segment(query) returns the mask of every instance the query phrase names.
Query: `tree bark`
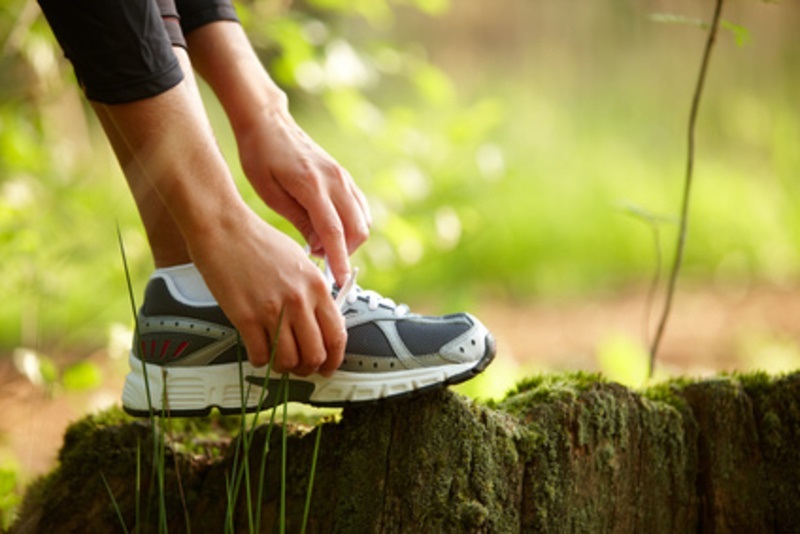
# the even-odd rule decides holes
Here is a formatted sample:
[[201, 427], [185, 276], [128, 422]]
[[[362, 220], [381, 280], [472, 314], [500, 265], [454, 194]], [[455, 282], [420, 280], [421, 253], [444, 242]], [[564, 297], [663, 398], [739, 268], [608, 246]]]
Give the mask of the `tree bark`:
[[[800, 519], [800, 373], [774, 378], [759, 374], [697, 381], [674, 381], [636, 392], [590, 374], [550, 375], [524, 381], [503, 401], [485, 406], [445, 390], [402, 401], [345, 409], [338, 421], [325, 423], [312, 430], [292, 426], [287, 446], [287, 532], [299, 532], [316, 434], [323, 431], [307, 532], [798, 532]], [[157, 476], [152, 472], [153, 435], [148, 422], [130, 420], [117, 410], [81, 420], [68, 429], [57, 469], [30, 488], [13, 532], [115, 532], [143, 527], [141, 531], [158, 531]], [[170, 532], [208, 532], [224, 532], [232, 474], [242, 461], [241, 439], [231, 438], [230, 420], [173, 420], [164, 465], [166, 523]], [[271, 431], [260, 525], [263, 532], [277, 531], [280, 494], [281, 430]], [[251, 499], [242, 485], [230, 520], [237, 531], [248, 532], [255, 509], [256, 483], [268, 426], [256, 428], [249, 452]]]

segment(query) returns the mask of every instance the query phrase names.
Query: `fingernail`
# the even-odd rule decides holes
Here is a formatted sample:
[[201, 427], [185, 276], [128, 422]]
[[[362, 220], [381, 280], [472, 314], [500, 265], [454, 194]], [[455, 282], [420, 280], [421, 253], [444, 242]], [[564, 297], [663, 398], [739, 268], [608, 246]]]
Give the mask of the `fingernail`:
[[310, 247], [313, 251], [318, 250], [321, 246], [319, 238], [315, 232], [311, 231], [308, 236], [307, 240]]

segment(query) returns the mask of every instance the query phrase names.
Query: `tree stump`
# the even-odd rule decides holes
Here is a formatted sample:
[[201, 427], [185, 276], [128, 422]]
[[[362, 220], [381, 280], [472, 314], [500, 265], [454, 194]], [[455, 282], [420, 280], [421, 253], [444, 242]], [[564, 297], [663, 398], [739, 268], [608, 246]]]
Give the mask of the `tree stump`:
[[[445, 390], [408, 400], [345, 409], [340, 419], [309, 429], [289, 428], [286, 480], [286, 531], [297, 532], [301, 525], [317, 431], [322, 433], [307, 532], [798, 532], [800, 519], [800, 373], [774, 378], [759, 374], [695, 381], [677, 380], [636, 392], [595, 375], [576, 374], [544, 376], [524, 381], [503, 402], [481, 404]], [[154, 441], [150, 423], [131, 419], [114, 410], [78, 421], [67, 430], [58, 468], [30, 488], [13, 532], [120, 532], [124, 530], [159, 531], [158, 472], [153, 470]], [[175, 421], [165, 449], [163, 524], [171, 531], [224, 532], [226, 524], [246, 533], [253, 524], [264, 440], [270, 433], [259, 530], [278, 531], [282, 447], [280, 428], [256, 427], [249, 449], [250, 494], [243, 479], [235, 505], [229, 509], [227, 494], [243, 457], [241, 438], [230, 438], [237, 430], [221, 427], [229, 419]]]

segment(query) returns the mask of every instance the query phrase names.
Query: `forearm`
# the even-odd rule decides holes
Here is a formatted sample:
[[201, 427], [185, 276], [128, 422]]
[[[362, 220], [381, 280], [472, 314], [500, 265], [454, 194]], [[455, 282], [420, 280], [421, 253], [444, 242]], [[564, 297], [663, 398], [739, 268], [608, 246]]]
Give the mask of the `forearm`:
[[288, 116], [288, 106], [285, 93], [271, 79], [258, 58], [241, 26], [237, 22], [220, 21], [205, 25], [187, 35], [187, 41], [192, 62], [198, 72], [211, 86], [225, 110], [235, 133], [245, 131], [254, 120], [263, 120], [265, 114]]
[[367, 202], [347, 171], [308, 136], [289, 114], [286, 96], [271, 79], [262, 65], [239, 24], [228, 22], [214, 22], [200, 27], [187, 35], [189, 52], [198, 71], [210, 84], [225, 109], [237, 139], [241, 164], [245, 174], [260, 196], [269, 206], [292, 222], [302, 234], [314, 254], [327, 256], [338, 282], [343, 285], [349, 274], [349, 254], [364, 242], [369, 234], [370, 217]]
[[124, 167], [135, 164], [148, 183], [130, 185], [141, 187], [152, 187], [163, 201], [184, 236], [202, 236], [226, 220], [243, 204], [206, 122], [196, 107], [200, 104], [193, 97], [186, 83], [182, 83], [158, 96], [126, 104], [104, 106], [104, 113], [124, 142], [135, 161], [121, 162]]

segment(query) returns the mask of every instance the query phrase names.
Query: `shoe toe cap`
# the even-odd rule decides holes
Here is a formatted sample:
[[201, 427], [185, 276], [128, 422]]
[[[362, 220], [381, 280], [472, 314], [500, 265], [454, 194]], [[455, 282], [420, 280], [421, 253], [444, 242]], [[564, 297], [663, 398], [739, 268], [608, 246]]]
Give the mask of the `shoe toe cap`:
[[440, 354], [444, 357], [454, 362], [460, 363], [477, 361], [484, 357], [487, 352], [487, 345], [490, 334], [487, 328], [479, 321], [472, 316], [468, 315], [473, 324], [467, 331], [444, 345], [440, 350]]

